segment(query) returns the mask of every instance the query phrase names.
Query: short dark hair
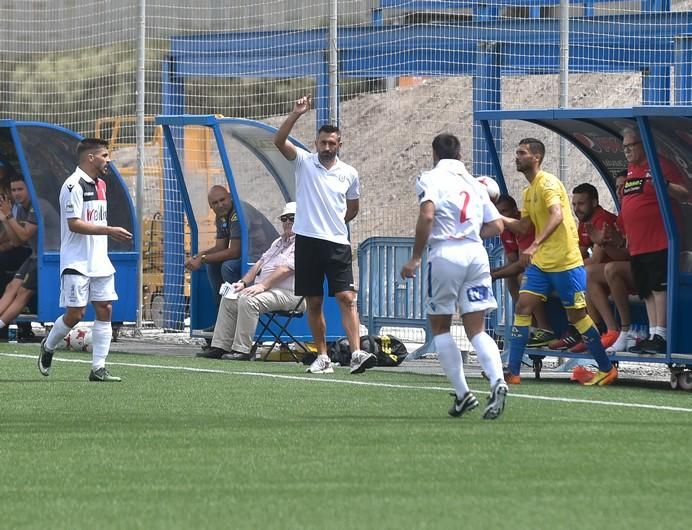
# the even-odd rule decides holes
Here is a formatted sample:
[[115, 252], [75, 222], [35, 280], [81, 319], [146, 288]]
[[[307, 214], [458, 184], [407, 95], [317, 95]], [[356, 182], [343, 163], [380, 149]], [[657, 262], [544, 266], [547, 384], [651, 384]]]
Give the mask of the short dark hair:
[[432, 148], [435, 155], [438, 160], [447, 159], [460, 159], [461, 145], [459, 139], [451, 134], [443, 133], [438, 135], [433, 139]]
[[519, 145], [528, 145], [531, 153], [535, 155], [539, 155], [541, 163], [545, 156], [545, 146], [542, 141], [534, 138], [524, 138], [519, 141]]
[[77, 155], [80, 160], [82, 155], [86, 153], [90, 153], [104, 148], [107, 149], [109, 145], [107, 141], [99, 138], [85, 138], [77, 145]]
[[324, 132], [325, 133], [329, 134], [336, 133], [339, 139], [341, 138], [341, 132], [338, 126], [333, 125], [329, 124], [325, 124], [320, 127], [318, 131], [318, 135]]
[[10, 176], [9, 181], [11, 183], [19, 181], [20, 181], [24, 182], [25, 180], [22, 174], [18, 173], [14, 173]]
[[507, 194], [502, 194], [496, 199], [495, 204], [497, 205], [501, 203], [507, 203], [513, 208], [517, 208], [517, 204], [515, 199], [511, 196]]
[[586, 183], [582, 183], [574, 188], [572, 192], [574, 194], [587, 194], [590, 199], [598, 201], [599, 197], [598, 191], [592, 184]]

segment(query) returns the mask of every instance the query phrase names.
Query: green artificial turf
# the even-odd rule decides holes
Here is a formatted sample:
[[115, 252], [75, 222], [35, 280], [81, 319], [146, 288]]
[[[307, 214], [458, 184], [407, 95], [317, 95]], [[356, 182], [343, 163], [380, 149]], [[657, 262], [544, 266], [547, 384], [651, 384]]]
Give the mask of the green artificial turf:
[[[114, 354], [108, 358], [111, 371], [125, 380], [121, 383], [87, 383], [88, 355], [58, 352], [51, 377], [43, 378], [35, 367], [34, 347], [20, 346], [12, 349], [31, 358], [0, 355], [0, 445], [2, 528], [344, 528], [470, 528], [581, 528], [687, 528], [691, 487], [686, 474], [692, 430], [692, 393], [668, 390], [665, 385], [620, 384], [606, 388], [587, 388], [564, 381], [527, 381], [512, 389], [505, 414], [496, 421], [482, 421], [480, 408], [461, 418], [449, 418], [446, 411], [451, 403], [443, 377], [376, 371], [352, 377], [345, 368], [327, 376], [309, 376], [292, 363], [250, 363]], [[611, 402], [687, 408], [685, 412], [617, 406]], [[484, 404], [488, 383], [473, 378], [469, 382]], [[555, 397], [570, 400], [599, 400], [607, 404], [531, 399], [521, 396]], [[202, 368], [221, 372], [175, 370], [164, 367]]]

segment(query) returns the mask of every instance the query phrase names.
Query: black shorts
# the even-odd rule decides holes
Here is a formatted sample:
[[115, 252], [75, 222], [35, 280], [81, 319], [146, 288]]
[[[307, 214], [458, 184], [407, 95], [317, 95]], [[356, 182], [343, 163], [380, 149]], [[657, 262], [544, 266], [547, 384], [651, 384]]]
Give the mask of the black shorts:
[[654, 292], [666, 291], [667, 287], [667, 273], [668, 249], [659, 251], [631, 256], [630, 261], [635, 290], [642, 300], [648, 298]]
[[354, 290], [351, 246], [325, 240], [297, 235], [295, 246], [295, 295], [300, 296], [324, 296], [324, 278], [327, 277], [329, 297], [336, 293]]
[[22, 287], [28, 290], [35, 291], [37, 290], [37, 261], [35, 257], [29, 257], [20, 267], [15, 274], [14, 278], [22, 280]]

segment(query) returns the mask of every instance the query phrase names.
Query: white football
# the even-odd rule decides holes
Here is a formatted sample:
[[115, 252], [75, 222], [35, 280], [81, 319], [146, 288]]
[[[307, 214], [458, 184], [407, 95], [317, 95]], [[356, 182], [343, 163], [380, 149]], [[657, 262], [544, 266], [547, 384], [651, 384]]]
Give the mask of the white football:
[[70, 346], [72, 350], [79, 351], [84, 351], [85, 340], [88, 330], [84, 328], [73, 328], [70, 333]]
[[92, 344], [93, 343], [92, 338], [92, 330], [88, 330], [84, 338], [83, 343], [82, 350], [90, 353], [93, 351]]
[[485, 186], [491, 201], [495, 202], [499, 197], [501, 193], [499, 186], [495, 180], [489, 177], [479, 177], [477, 180]]

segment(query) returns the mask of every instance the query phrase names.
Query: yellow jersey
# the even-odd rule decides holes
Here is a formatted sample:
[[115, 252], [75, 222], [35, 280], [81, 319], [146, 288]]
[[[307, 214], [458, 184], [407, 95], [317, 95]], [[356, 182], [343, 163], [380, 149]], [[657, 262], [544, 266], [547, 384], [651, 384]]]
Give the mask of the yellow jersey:
[[521, 212], [522, 217], [530, 217], [535, 229], [536, 236], [542, 233], [546, 226], [549, 218], [549, 206], [560, 205], [563, 216], [562, 222], [548, 238], [539, 247], [531, 262], [545, 272], [559, 272], [571, 269], [584, 264], [579, 248], [577, 226], [571, 211], [571, 206], [564, 186], [557, 177], [544, 171], [540, 171], [529, 185], [523, 191], [523, 202]]

